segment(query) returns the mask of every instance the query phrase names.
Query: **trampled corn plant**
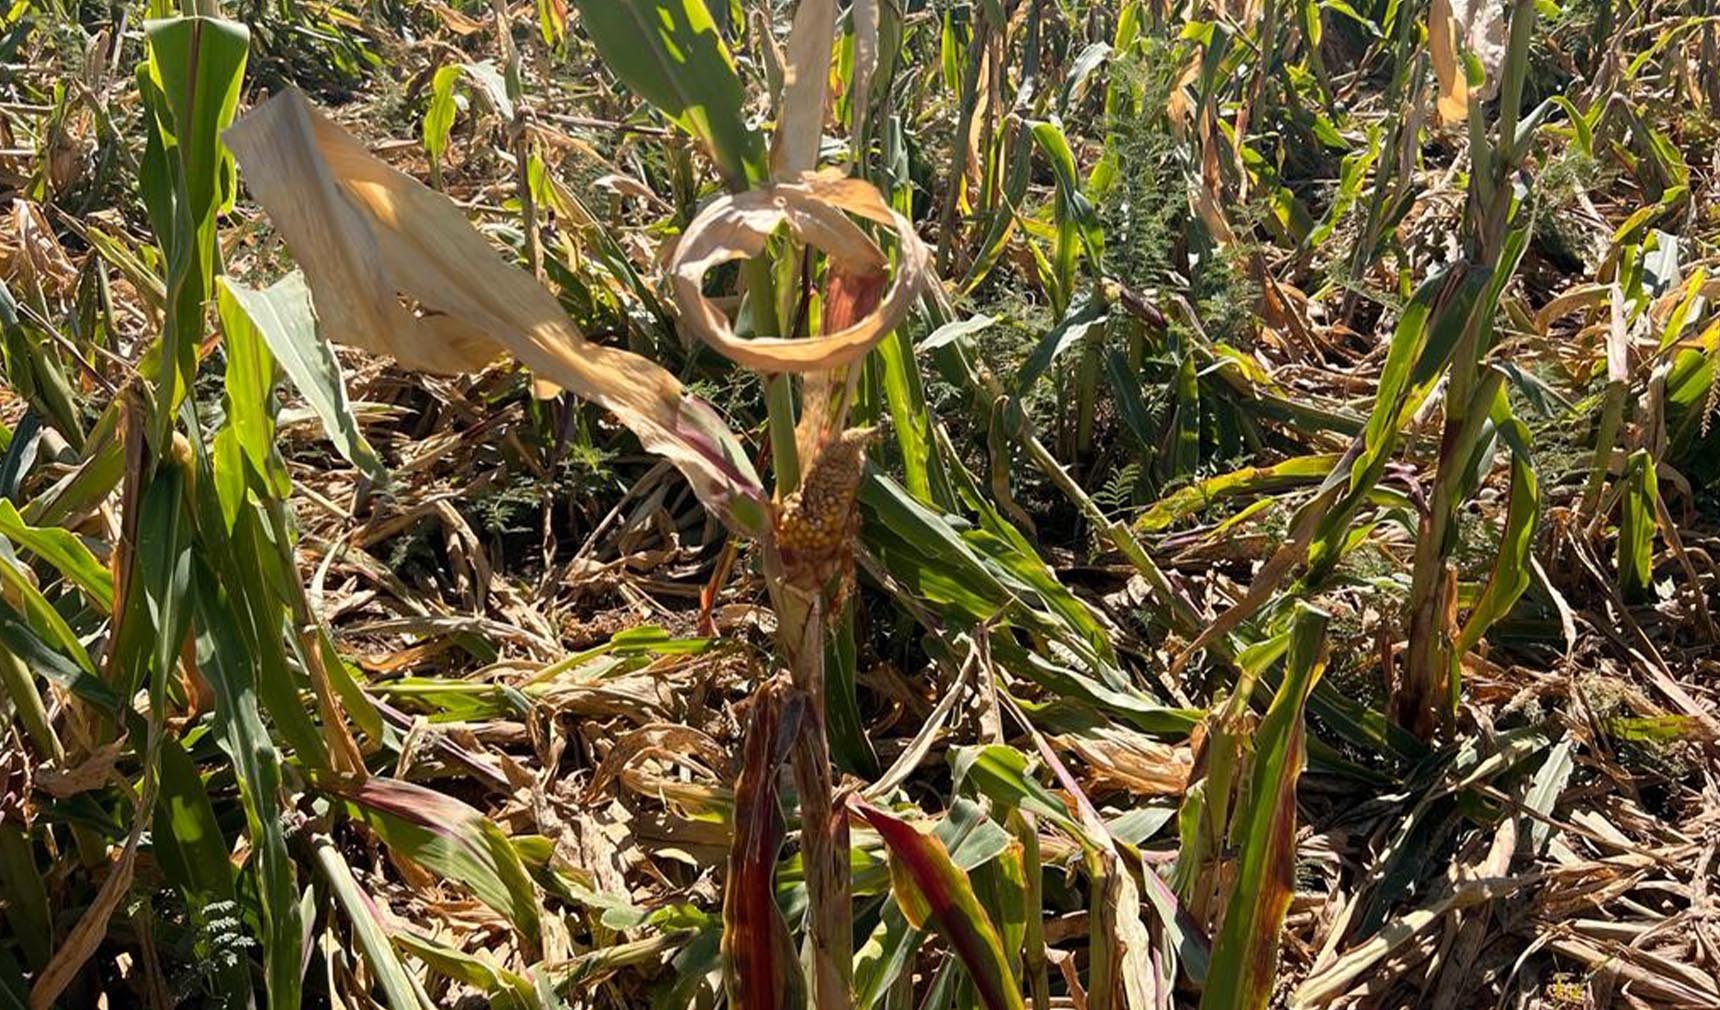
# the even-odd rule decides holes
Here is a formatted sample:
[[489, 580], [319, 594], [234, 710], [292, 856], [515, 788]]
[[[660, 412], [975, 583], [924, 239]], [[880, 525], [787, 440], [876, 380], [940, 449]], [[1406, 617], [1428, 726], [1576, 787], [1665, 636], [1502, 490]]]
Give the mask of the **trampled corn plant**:
[[[782, 744], [793, 751], [801, 811], [801, 849], [810, 901], [811, 991], [820, 1006], [842, 1006], [849, 1000], [851, 952], [845, 821], [833, 808], [824, 705], [825, 630], [831, 600], [852, 561], [856, 493], [868, 431], [845, 427], [861, 357], [890, 333], [918, 297], [928, 262], [915, 232], [867, 183], [814, 173], [827, 83], [813, 68], [828, 66], [834, 37], [834, 4], [803, 3], [789, 46], [806, 72], [789, 77], [779, 103], [781, 119], [769, 168], [762, 138], [742, 121], [739, 79], [701, 4], [587, 6], [586, 26], [621, 78], [704, 142], [734, 192], [707, 205], [682, 235], [669, 271], [684, 325], [743, 367], [804, 376], [799, 420], [785, 398], [770, 399], [778, 478], [775, 500], [769, 500], [737, 440], [706, 405], [688, 396], [669, 373], [637, 355], [587, 343], [538, 282], [499, 261], [447, 200], [376, 161], [292, 93], [251, 114], [229, 134], [251, 187], [303, 264], [324, 337], [386, 350], [407, 365], [443, 371], [476, 371], [506, 348], [532, 369], [540, 381], [610, 408], [651, 448], [677, 463], [713, 512], [760, 545], [778, 624], [778, 648], [805, 718], [789, 722]], [[793, 239], [826, 256], [823, 331], [810, 339], [762, 334], [744, 340], [703, 295], [702, 278], [715, 266], [738, 259], [765, 265], [748, 273], [755, 320], [773, 318], [767, 243], [785, 225]], [[792, 987], [775, 928], [749, 919], [776, 911], [731, 901], [727, 929], [733, 991], [753, 1005], [770, 1006]], [[848, 214], [895, 232], [898, 263], [886, 289], [888, 260]], [[732, 865], [739, 871], [775, 848], [737, 831]], [[394, 299], [406, 293], [431, 315], [409, 316]], [[752, 831], [770, 832], [768, 816], [748, 820]], [[764, 766], [747, 774], [768, 779]]]
[[[325, 889], [301, 882], [289, 846], [297, 843], [283, 817], [306, 778], [366, 816], [399, 850], [464, 880], [518, 924], [522, 946], [536, 944], [535, 898], [514, 849], [476, 812], [462, 806], [434, 812], [422, 802], [387, 805], [408, 787], [379, 778], [367, 779], [347, 719], [377, 740], [382, 724], [310, 610], [293, 558], [292, 529], [282, 504], [290, 485], [276, 448], [275, 369], [279, 361], [324, 420], [337, 447], [358, 465], [380, 476], [375, 457], [351, 421], [335, 361], [315, 335], [302, 281], [255, 292], [218, 276], [214, 218], [236, 195], [233, 161], [219, 139], [235, 112], [248, 45], [244, 26], [207, 15], [150, 20], [139, 80], [149, 117], [141, 184], [167, 273], [161, 333], [136, 376], [113, 397], [72, 479], [11, 514], [7, 539], [28, 547], [61, 572], [88, 603], [77, 621], [107, 620], [99, 663], [39, 593], [16, 615], [6, 610], [7, 650], [59, 674], [79, 715], [97, 734], [91, 745], [129, 747], [143, 778], [122, 821], [124, 844], [98, 895], [35, 974], [28, 1004], [47, 1008], [71, 993], [132, 881], [141, 838], [148, 832], [151, 857], [195, 920], [236, 922], [258, 937], [269, 1006], [297, 1007], [303, 990], [303, 941]], [[186, 739], [206, 755], [220, 750], [231, 760], [253, 856], [243, 870], [236, 869], [198, 766], [164, 724], [210, 710], [213, 723]], [[207, 306], [217, 305], [226, 360], [224, 408], [207, 442], [191, 380], [208, 348]], [[118, 487], [121, 546], [106, 567], [58, 525], [86, 514]], [[222, 1003], [252, 1004], [249, 964], [224, 956], [204, 966]], [[438, 852], [472, 842], [489, 854], [478, 868], [440, 859]], [[75, 831], [93, 861], [107, 861], [85, 828]], [[149, 700], [142, 712], [119, 702], [141, 690]], [[8, 696], [34, 696], [28, 679], [8, 686]], [[37, 742], [47, 754], [60, 752], [50, 734]]]
[[[1292, 522], [1291, 538], [1257, 577], [1247, 596], [1196, 642], [1203, 646], [1269, 603], [1304, 558], [1303, 588], [1322, 588], [1352, 545], [1353, 519], [1367, 497], [1375, 493], [1405, 421], [1444, 380], [1445, 431], [1440, 444], [1440, 469], [1419, 529], [1408, 611], [1408, 645], [1403, 682], [1393, 704], [1398, 720], [1425, 738], [1456, 711], [1456, 672], [1463, 656], [1526, 589], [1539, 493], [1525, 426], [1512, 414], [1501, 371], [1488, 364], [1500, 302], [1527, 244], [1531, 223], [1517, 169], [1556, 104], [1550, 100], [1526, 117], [1519, 115], [1535, 14], [1518, 5], [1507, 42], [1503, 13], [1466, 7], [1472, 20], [1455, 23], [1448, 8], [1435, 8], [1428, 26], [1441, 116], [1468, 124], [1472, 170], [1462, 257], [1423, 281], [1400, 314], [1368, 424]], [[1500, 556], [1466, 622], [1457, 626], [1456, 581], [1447, 563], [1455, 543], [1456, 513], [1475, 491], [1502, 445], [1513, 461], [1512, 499]], [[1490, 132], [1482, 101], [1497, 94], [1499, 112]]]

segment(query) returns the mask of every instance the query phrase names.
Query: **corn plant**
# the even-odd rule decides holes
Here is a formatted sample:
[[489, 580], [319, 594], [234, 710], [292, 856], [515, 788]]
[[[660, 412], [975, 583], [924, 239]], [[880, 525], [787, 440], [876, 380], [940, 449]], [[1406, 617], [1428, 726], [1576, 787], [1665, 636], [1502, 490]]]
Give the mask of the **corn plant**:
[[[1467, 217], [1471, 231], [1465, 249], [1470, 270], [1482, 271], [1487, 284], [1464, 318], [1447, 374], [1445, 428], [1440, 441], [1440, 461], [1424, 525], [1419, 531], [1408, 607], [1410, 615], [1399, 718], [1425, 736], [1436, 721], [1449, 725], [1459, 704], [1459, 660], [1493, 622], [1504, 615], [1528, 585], [1531, 538], [1540, 499], [1525, 426], [1514, 416], [1503, 389], [1504, 373], [1487, 368], [1499, 296], [1517, 266], [1527, 239], [1521, 224], [1512, 232], [1513, 207], [1523, 201], [1511, 188], [1527, 137], [1520, 136], [1519, 117], [1535, 15], [1532, 5], [1513, 6], [1502, 62], [1492, 69], [1497, 82], [1488, 82], [1485, 64], [1477, 86], [1469, 81], [1476, 57], [1459, 68], [1460, 52], [1453, 51], [1460, 32], [1476, 47], [1498, 28], [1483, 24], [1458, 25], [1445, 8], [1435, 8], [1430, 15], [1430, 49], [1440, 85], [1439, 115], [1469, 121], [1471, 173]], [[1460, 632], [1449, 624], [1454, 580], [1447, 568], [1457, 511], [1473, 487], [1476, 456], [1499, 438], [1515, 459], [1506, 542], [1483, 597]], [[1494, 85], [1499, 93], [1499, 114], [1490, 137], [1482, 123], [1481, 96]], [[1478, 20], [1496, 15], [1475, 11]]]

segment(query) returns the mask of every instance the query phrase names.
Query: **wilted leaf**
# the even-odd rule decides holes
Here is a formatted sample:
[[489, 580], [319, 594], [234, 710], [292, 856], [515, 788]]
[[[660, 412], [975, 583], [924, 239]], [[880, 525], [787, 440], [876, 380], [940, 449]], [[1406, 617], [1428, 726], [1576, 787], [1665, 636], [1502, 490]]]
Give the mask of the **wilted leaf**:
[[403, 855], [469, 888], [482, 902], [508, 917], [529, 943], [536, 945], [541, 939], [540, 915], [536, 893], [517, 850], [497, 825], [475, 809], [449, 795], [398, 779], [372, 777], [361, 781], [330, 776], [318, 776], [320, 786], [352, 803], [389, 846]]
[[106, 938], [111, 917], [130, 893], [141, 833], [154, 801], [154, 783], [147, 781], [143, 799], [136, 812], [134, 824], [99, 891], [77, 920], [76, 924], [60, 941], [51, 960], [36, 977], [29, 993], [28, 1010], [49, 1010]]
[[[670, 459], [682, 470], [706, 504], [737, 528], [754, 533], [763, 527], [762, 488], [739, 442], [709, 405], [685, 392], [673, 374], [637, 354], [585, 341], [551, 294], [524, 271], [505, 263], [449, 199], [372, 157], [356, 140], [311, 108], [300, 93], [288, 90], [242, 118], [226, 134], [252, 192], [269, 213], [306, 275], [324, 338], [393, 355], [408, 367], [445, 372], [473, 371], [509, 351], [539, 377], [610, 409], [650, 449]], [[417, 312], [403, 305], [402, 297], [416, 303]]]
[[[892, 209], [870, 183], [827, 172], [807, 174], [760, 189], [720, 197], [696, 216], [677, 246], [670, 268], [674, 297], [683, 322], [700, 338], [740, 365], [764, 372], [818, 372], [836, 369], [860, 359], [901, 322], [916, 301], [928, 276], [929, 254], [908, 220]], [[768, 336], [748, 340], [737, 337], [725, 315], [702, 293], [702, 278], [720, 264], [759, 256], [772, 234], [785, 224], [796, 239], [823, 251], [834, 269], [857, 276], [885, 273], [889, 260], [848, 214], [893, 228], [899, 244], [895, 276], [877, 309], [844, 329], [809, 339]]]
[[1506, 25], [1504, 4], [1496, 0], [1431, 0], [1428, 18], [1429, 54], [1438, 84], [1437, 109], [1442, 122], [1449, 124], [1463, 121], [1467, 116], [1471, 88], [1464, 54], [1473, 55], [1485, 76], [1477, 100], [1486, 100], [1496, 91], [1506, 48]]

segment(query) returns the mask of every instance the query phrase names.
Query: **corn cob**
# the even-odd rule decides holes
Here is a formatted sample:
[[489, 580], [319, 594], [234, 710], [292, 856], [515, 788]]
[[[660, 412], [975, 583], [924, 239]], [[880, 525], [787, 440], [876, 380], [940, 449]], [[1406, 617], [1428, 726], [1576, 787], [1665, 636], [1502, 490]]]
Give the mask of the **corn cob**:
[[797, 491], [787, 497], [777, 509], [775, 527], [777, 544], [782, 552], [786, 575], [791, 583], [808, 588], [821, 586], [850, 558], [857, 522], [855, 495], [862, 469], [865, 448], [876, 429], [868, 427], [845, 430], [825, 445]]

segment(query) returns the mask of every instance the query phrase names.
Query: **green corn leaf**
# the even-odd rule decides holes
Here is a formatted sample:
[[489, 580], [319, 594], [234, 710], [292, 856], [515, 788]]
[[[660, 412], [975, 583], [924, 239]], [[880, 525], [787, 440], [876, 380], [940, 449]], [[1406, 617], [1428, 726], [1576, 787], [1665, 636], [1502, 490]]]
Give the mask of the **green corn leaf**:
[[1271, 494], [1321, 481], [1329, 475], [1341, 457], [1328, 453], [1297, 457], [1267, 466], [1243, 468], [1183, 486], [1153, 504], [1134, 523], [1137, 532], [1148, 533], [1159, 532], [1182, 520], [1195, 515], [1212, 505], [1229, 497], [1251, 494]]
[[438, 68], [432, 79], [431, 99], [426, 111], [422, 125], [423, 143], [432, 165], [439, 166], [447, 148], [456, 113], [454, 86], [463, 72], [460, 64], [450, 64]]
[[1095, 326], [1102, 326], [1108, 318], [1108, 305], [1101, 296], [1095, 295], [1073, 308], [1037, 343], [1015, 378], [1013, 388], [1019, 394], [1026, 394], [1038, 380], [1062, 354], [1079, 343]]
[[96, 668], [79, 636], [59, 611], [36, 586], [23, 564], [12, 555], [8, 546], [0, 541], [0, 585], [13, 600], [21, 604], [21, 616], [28, 629], [45, 643], [46, 647], [69, 660], [76, 669], [86, 674], [95, 674]]
[[166, 100], [172, 132], [169, 136], [184, 167], [185, 192], [191, 213], [204, 216], [229, 206], [236, 193], [236, 173], [230, 153], [221, 144], [220, 135], [235, 115], [249, 47], [249, 30], [241, 23], [206, 17], [182, 17], [148, 21], [144, 27], [149, 48], [147, 70]]
[[[310, 716], [302, 695], [312, 687], [302, 666], [289, 663], [286, 640], [289, 624], [289, 594], [298, 591], [291, 581], [297, 578], [284, 559], [290, 557], [278, 539], [263, 505], [252, 503], [239, 510], [227, 542], [211, 540], [205, 525], [204, 558], [218, 574], [229, 594], [230, 615], [241, 622], [233, 629], [245, 642], [245, 656], [255, 671], [257, 696], [283, 742], [291, 747], [301, 762], [313, 768], [326, 768], [331, 764], [326, 742]], [[200, 513], [206, 516], [219, 507], [211, 481], [199, 481]]]
[[[176, 738], [165, 734], [160, 742], [157, 798], [152, 821], [154, 856], [165, 877], [180, 888], [190, 909], [201, 910], [212, 904], [235, 901], [234, 871], [229, 848], [206, 790], [199, 767]], [[250, 965], [243, 959], [221, 962], [214, 971], [214, 984], [229, 997], [229, 1006], [247, 1006], [251, 996]]]
[[422, 961], [437, 973], [478, 989], [488, 997], [492, 1010], [534, 1010], [542, 1006], [536, 995], [531, 981], [482, 957], [473, 955], [406, 930], [396, 929], [387, 934], [394, 946]]
[[624, 84], [660, 110], [678, 126], [702, 141], [730, 188], [739, 190], [763, 181], [769, 174], [763, 138], [745, 122], [745, 93], [732, 58], [703, 0], [577, 0], [585, 29], [611, 69]]
[[1096, 271], [1102, 268], [1104, 251], [1104, 235], [1097, 209], [1081, 190], [1078, 170], [1073, 150], [1061, 125], [1051, 121], [1036, 121], [1029, 124], [1033, 139], [1049, 163], [1058, 186], [1059, 215], [1076, 229], [1081, 245], [1088, 258], [1089, 268]]
[[1507, 515], [1497, 558], [1486, 585], [1463, 627], [1453, 655], [1460, 658], [1478, 643], [1490, 627], [1506, 615], [1530, 583], [1535, 533], [1541, 499], [1539, 479], [1530, 450], [1531, 435], [1526, 425], [1511, 413], [1505, 394], [1501, 390], [1495, 409], [1500, 434], [1509, 451], [1512, 469], [1511, 486]]
[[[992, 271], [1006, 249], [1009, 240], [1020, 224], [1015, 209], [1021, 206], [1031, 180], [1032, 156], [1034, 144], [1032, 131], [1023, 124], [1012, 127], [1014, 135], [1003, 187], [1002, 204], [990, 223], [989, 227], [959, 288], [965, 294], [973, 292]], [[1038, 8], [1032, 8], [1029, 13], [1027, 45], [1034, 52], [1037, 45]]]
[[358, 948], [391, 1010], [432, 1010], [432, 1005], [401, 961], [391, 941], [389, 930], [378, 918], [372, 900], [354, 877], [343, 856], [329, 839], [322, 837], [313, 842], [314, 856], [326, 882], [350, 925]]
[[957, 748], [951, 754], [952, 787], [959, 790], [966, 784], [1004, 808], [1017, 807], [1049, 821], [1076, 838], [1091, 842], [1080, 822], [1070, 815], [1065, 804], [1028, 771], [1028, 757], [1017, 749], [1001, 744]]
[[108, 611], [112, 609], [114, 588], [111, 572], [95, 556], [83, 540], [68, 530], [49, 526], [39, 527], [27, 525], [11, 502], [0, 498], [0, 534], [33, 553], [52, 566], [81, 590], [99, 610]]
[[1343, 157], [1340, 168], [1338, 188], [1334, 198], [1323, 218], [1300, 244], [1305, 249], [1317, 248], [1330, 239], [1354, 206], [1369, 178], [1368, 174], [1379, 157], [1381, 150], [1381, 127], [1376, 124], [1369, 129], [1367, 147]]
[[[862, 506], [864, 542], [916, 597], [964, 625], [1007, 616], [1008, 622], [1056, 641], [1113, 691], [1125, 695], [1137, 690], [1118, 665], [1106, 629], [1087, 606], [1060, 583], [1029, 542], [970, 488], [962, 494], [980, 511], [982, 527], [957, 530], [967, 522], [927, 508], [886, 477], [870, 471], [863, 479], [857, 496]], [[1008, 648], [1001, 638], [995, 645]]]
[[[191, 621], [190, 592], [192, 547], [191, 531], [186, 508], [184, 472], [176, 465], [161, 466], [143, 495], [127, 612], [114, 659], [121, 677], [133, 670], [131, 683], [134, 689], [147, 665], [151, 676], [150, 695], [153, 706], [163, 705], [166, 679], [176, 666]], [[147, 625], [137, 619], [140, 615], [148, 616]], [[139, 646], [147, 645], [147, 654]]]
[[64, 749], [53, 727], [46, 704], [30, 670], [21, 660], [0, 643], [0, 725], [6, 725], [15, 717], [27, 736], [40, 753], [56, 760], [63, 757]]
[[36, 861], [34, 845], [29, 834], [22, 825], [8, 821], [0, 824], [0, 899], [0, 914], [18, 941], [27, 962], [37, 971], [46, 966], [53, 952], [54, 935], [53, 920], [42, 871]]
[[[1447, 273], [1432, 276], [1420, 286], [1402, 313], [1389, 346], [1387, 358], [1381, 372], [1374, 407], [1365, 430], [1364, 453], [1352, 471], [1352, 490], [1373, 462], [1387, 451], [1404, 413], [1411, 408], [1412, 375], [1436, 377], [1445, 357], [1426, 353], [1430, 343], [1454, 343], [1465, 315], [1465, 295], [1471, 300], [1480, 288], [1461, 273]], [[1449, 336], [1444, 340], [1436, 339], [1431, 332], [1440, 322], [1446, 322]]]
[[236, 169], [220, 135], [234, 118], [249, 50], [249, 30], [241, 23], [200, 16], [146, 21], [147, 58], [139, 69], [139, 83], [151, 124], [139, 181], [155, 233], [168, 265], [166, 319], [162, 332], [154, 426], [157, 445], [164, 445], [170, 421], [194, 378], [197, 346], [202, 338], [204, 306], [209, 297], [217, 259], [215, 228], [217, 215], [236, 198]]
[[288, 853], [281, 818], [280, 756], [261, 717], [257, 701], [257, 671], [239, 628], [244, 619], [234, 608], [234, 601], [211, 569], [194, 554], [192, 586], [198, 626], [207, 638], [199, 651], [200, 667], [215, 693], [215, 729], [236, 770], [240, 796], [255, 854], [253, 865], [260, 899], [265, 981], [270, 1008], [297, 1010], [301, 994], [302, 914], [292, 861]]
[[[934, 503], [934, 478], [941, 478], [941, 461], [932, 444], [933, 419], [925, 400], [924, 388], [915, 353], [916, 348], [903, 326], [879, 342], [875, 356], [897, 445], [901, 452], [905, 483], [910, 494], [923, 503]], [[945, 327], [932, 334], [934, 338], [950, 327]], [[919, 346], [927, 347], [928, 339]]]
[[1195, 358], [1191, 355], [1184, 355], [1179, 365], [1176, 387], [1176, 413], [1177, 429], [1171, 461], [1170, 473], [1174, 477], [1189, 477], [1196, 472], [1200, 463], [1201, 435], [1201, 397]]
[[1617, 739], [1627, 741], [1665, 743], [1700, 739], [1704, 730], [1701, 721], [1693, 717], [1676, 715], [1646, 717], [1612, 716], [1603, 720], [1603, 726], [1608, 733]]
[[274, 395], [275, 361], [263, 336], [235, 292], [237, 288], [223, 278], [217, 282], [217, 305], [226, 353], [225, 383], [227, 424], [235, 444], [249, 462], [251, 470], [266, 481], [272, 496], [283, 499], [290, 491], [290, 484], [275, 448], [275, 402]]
[[439, 176], [441, 162], [447, 150], [458, 107], [454, 90], [461, 77], [468, 78], [492, 109], [505, 121], [511, 122], [515, 116], [514, 102], [508, 93], [506, 81], [493, 62], [484, 61], [475, 63], [454, 63], [438, 68], [431, 81], [431, 96], [422, 124], [423, 143], [432, 166], [433, 175]]
[[[29, 671], [43, 676], [100, 708], [116, 712], [120, 705], [120, 697], [113, 689], [94, 675], [93, 669], [71, 659], [44, 641], [28, 621], [8, 604], [0, 601], [0, 647], [27, 665]], [[0, 563], [0, 573], [8, 569], [4, 563]]]
[[[20, 325], [16, 302], [4, 281], [0, 280], [0, 344], [7, 380], [19, 397], [23, 399], [76, 449], [82, 449], [85, 436], [61, 355], [54, 345], [37, 328]], [[21, 477], [22, 473], [13, 473], [11, 483]]]
[[119, 484], [124, 474], [124, 460], [117, 432], [122, 403], [117, 398], [102, 415], [88, 436], [82, 461], [73, 472], [40, 494], [22, 503], [19, 512], [25, 521], [38, 526], [51, 526], [87, 513], [106, 499]]
[[1231, 842], [1240, 856], [1222, 927], [1213, 949], [1201, 1005], [1204, 1010], [1264, 1010], [1272, 994], [1278, 961], [1279, 938], [1295, 887], [1296, 786], [1305, 763], [1304, 706], [1324, 667], [1323, 651], [1327, 614], [1299, 602], [1290, 637], [1284, 680], [1254, 736], [1247, 788], [1233, 828]]
[[177, 739], [166, 735], [161, 743], [159, 795], [153, 821], [155, 856], [165, 875], [201, 904], [213, 901], [232, 901], [235, 893], [229, 848], [216, 817], [197, 765]]
[[1100, 41], [1090, 43], [1081, 51], [1070, 66], [1063, 80], [1058, 100], [1058, 114], [1067, 114], [1071, 102], [1078, 102], [1087, 92], [1093, 77], [1110, 59], [1113, 54], [1113, 47], [1108, 43]]
[[264, 290], [255, 290], [222, 278], [219, 286], [223, 323], [236, 329], [249, 326], [265, 343], [320, 420], [325, 432], [341, 455], [374, 481], [386, 484], [387, 474], [382, 463], [360, 431], [347, 397], [341, 370], [328, 344], [318, 338], [310, 293], [302, 274], [296, 271]]
[[1627, 462], [1620, 505], [1619, 531], [1616, 551], [1618, 576], [1621, 588], [1629, 599], [1645, 598], [1651, 590], [1653, 582], [1653, 559], [1658, 493], [1658, 483], [1654, 460], [1646, 450], [1640, 449], [1632, 453]]
[[833, 759], [839, 767], [870, 780], [876, 778], [880, 771], [878, 760], [859, 708], [856, 686], [859, 671], [854, 608], [851, 599], [837, 616], [825, 643], [827, 727]]
[[908, 967], [924, 934], [910, 924], [899, 905], [890, 902], [879, 914], [879, 922], [865, 943], [856, 951], [855, 976], [855, 1006], [863, 1010], [870, 1010], [886, 999], [892, 986]]

